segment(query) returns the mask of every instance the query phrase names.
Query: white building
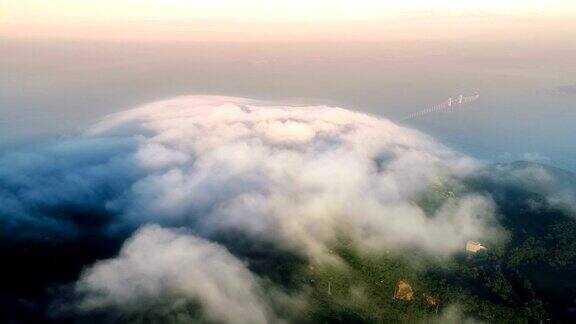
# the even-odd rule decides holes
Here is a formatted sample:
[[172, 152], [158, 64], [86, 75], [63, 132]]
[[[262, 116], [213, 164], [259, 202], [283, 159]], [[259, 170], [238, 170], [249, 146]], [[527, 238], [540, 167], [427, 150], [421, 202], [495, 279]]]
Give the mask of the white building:
[[481, 250], [485, 250], [488, 249], [481, 244], [481, 243], [473, 241], [468, 241], [466, 244], [466, 250], [467, 252], [476, 253]]

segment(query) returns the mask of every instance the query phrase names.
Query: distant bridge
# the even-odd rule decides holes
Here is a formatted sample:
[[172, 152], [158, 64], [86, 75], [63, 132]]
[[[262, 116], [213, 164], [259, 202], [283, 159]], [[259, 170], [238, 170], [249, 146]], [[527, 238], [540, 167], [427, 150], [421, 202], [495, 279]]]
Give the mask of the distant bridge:
[[441, 112], [451, 112], [462, 107], [463, 106], [479, 99], [480, 95], [481, 94], [477, 93], [469, 96], [460, 95], [454, 98], [450, 97], [443, 102], [417, 112], [415, 112], [404, 118], [399, 121], [405, 121], [414, 119], [419, 118], [425, 115]]

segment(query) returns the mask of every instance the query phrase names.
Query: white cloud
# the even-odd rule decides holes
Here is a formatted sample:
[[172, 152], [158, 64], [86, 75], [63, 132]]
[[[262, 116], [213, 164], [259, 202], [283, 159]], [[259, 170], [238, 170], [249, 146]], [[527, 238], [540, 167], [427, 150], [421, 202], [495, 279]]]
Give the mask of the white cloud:
[[536, 163], [525, 162], [518, 162], [510, 164], [497, 166], [489, 177], [497, 183], [501, 185], [514, 185], [522, 188], [527, 191], [535, 193], [545, 198], [547, 202], [552, 206], [568, 210], [573, 214], [576, 212], [576, 176], [571, 172]]
[[[468, 192], [460, 180], [478, 169], [477, 162], [452, 151], [425, 135], [383, 119], [339, 108], [320, 106], [289, 106], [231, 97], [191, 96], [162, 101], [110, 116], [81, 136], [24, 153], [10, 153], [0, 158], [0, 231], [9, 237], [32, 236], [44, 237], [49, 230], [57, 234], [100, 230], [109, 235], [122, 235], [122, 229], [141, 229], [123, 245], [118, 257], [97, 263], [84, 272], [75, 289], [83, 296], [78, 306], [85, 311], [113, 307], [123, 312], [145, 312], [150, 302], [161, 312], [182, 312], [182, 302], [195, 301], [207, 319], [215, 321], [255, 323], [275, 321], [267, 303], [275, 303], [274, 297], [262, 298], [257, 278], [223, 247], [209, 241], [224, 233], [242, 234], [247, 239], [266, 242], [314, 261], [334, 260], [329, 251], [340, 233], [348, 235], [361, 250], [380, 251], [407, 248], [418, 248], [431, 254], [446, 256], [463, 249], [467, 239], [490, 241], [500, 238], [500, 228], [494, 218], [494, 207], [491, 198]], [[196, 236], [167, 228], [185, 228]], [[183, 311], [182, 316], [196, 316]]]
[[463, 313], [462, 308], [456, 304], [448, 305], [442, 312], [438, 317], [432, 319], [427, 321], [423, 321], [422, 323], [443, 324], [483, 324], [484, 322], [475, 319], [467, 316]]
[[76, 291], [83, 297], [79, 302], [79, 310], [90, 311], [112, 307], [128, 314], [135, 312], [145, 313], [152, 306], [157, 313], [161, 307], [166, 308], [165, 313], [183, 312], [177, 316], [181, 319], [194, 320], [193, 314], [188, 314], [176, 306], [192, 301], [201, 305], [202, 313], [208, 320], [230, 323], [266, 323], [270, 321], [268, 307], [261, 297], [256, 280], [244, 265], [224, 248], [214, 243], [175, 230], [165, 229], [158, 226], [148, 226], [141, 229], [124, 244], [118, 257], [97, 263], [83, 272], [81, 278], [76, 284]]
[[36, 227], [75, 227], [53, 210], [74, 206], [110, 214], [115, 225], [138, 227], [149, 222], [168, 226], [187, 226], [208, 239], [215, 232], [234, 230], [255, 238], [267, 240], [315, 258], [322, 258], [338, 233], [344, 231], [355, 237], [359, 244], [383, 249], [409, 245], [434, 253], [448, 254], [460, 250], [466, 239], [492, 239], [494, 230], [491, 199], [476, 195], [455, 195], [427, 214], [416, 202], [418, 197], [431, 191], [450, 190], [437, 184], [458, 184], [460, 178], [476, 171], [477, 163], [442, 146], [426, 135], [383, 119], [339, 108], [320, 106], [291, 106], [230, 97], [190, 96], [161, 101], [110, 116], [83, 135], [33, 153], [7, 155], [1, 158], [0, 181], [6, 189], [0, 192], [1, 207], [12, 232], [34, 231]]
[[458, 178], [474, 170], [477, 162], [453, 152], [417, 131], [401, 127], [389, 121], [342, 109], [323, 106], [309, 106], [299, 107], [269, 104], [247, 99], [223, 97], [191, 96], [154, 103], [110, 117], [91, 131], [91, 135], [127, 134], [139, 140], [139, 163], [148, 170], [148, 174], [134, 184], [122, 204], [115, 205], [133, 223], [153, 222], [194, 226], [207, 236], [213, 231], [236, 230], [268, 239], [314, 256], [322, 255], [339, 230], [345, 229], [359, 235], [360, 243], [371, 241], [384, 245], [410, 244], [434, 252], [448, 253], [459, 250], [467, 238], [489, 236], [492, 206], [491, 200], [478, 196], [465, 197], [442, 208], [437, 215], [426, 215], [414, 202], [414, 198], [440, 179]]

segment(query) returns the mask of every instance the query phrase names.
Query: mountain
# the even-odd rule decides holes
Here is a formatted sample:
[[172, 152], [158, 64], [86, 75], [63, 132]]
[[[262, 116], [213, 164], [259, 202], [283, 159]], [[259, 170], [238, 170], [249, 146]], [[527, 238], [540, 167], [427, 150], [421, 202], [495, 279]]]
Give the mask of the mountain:
[[[461, 252], [447, 256], [431, 255], [417, 248], [381, 252], [365, 250], [344, 234], [332, 244], [330, 252], [341, 261], [335, 264], [316, 262], [243, 234], [224, 233], [216, 240], [230, 249], [231, 253], [245, 261], [251, 271], [263, 279], [267, 292], [289, 301], [287, 306], [272, 305], [278, 314], [292, 322], [312, 323], [441, 322], [455, 323], [481, 321], [492, 323], [532, 323], [541, 322], [572, 323], [576, 321], [576, 214], [570, 199], [576, 188], [576, 174], [566, 170], [530, 162], [489, 165], [465, 179], [465, 188], [430, 188], [432, 197], [414, 201], [427, 211], [436, 198], [447, 200], [471, 192], [492, 197], [506, 239], [494, 243], [480, 242], [488, 248], [475, 253], [466, 252], [463, 244]], [[5, 263], [1, 268], [0, 319], [24, 322], [158, 322], [166, 319], [166, 314], [152, 308], [143, 312], [113, 317], [106, 313], [51, 315], [52, 310], [66, 303], [68, 283], [76, 281], [83, 266], [117, 254], [123, 240], [110, 240], [105, 233], [92, 232], [73, 241], [27, 243], [0, 239], [0, 254]], [[188, 301], [169, 311], [173, 313], [184, 312], [189, 316], [198, 313], [198, 305]]]

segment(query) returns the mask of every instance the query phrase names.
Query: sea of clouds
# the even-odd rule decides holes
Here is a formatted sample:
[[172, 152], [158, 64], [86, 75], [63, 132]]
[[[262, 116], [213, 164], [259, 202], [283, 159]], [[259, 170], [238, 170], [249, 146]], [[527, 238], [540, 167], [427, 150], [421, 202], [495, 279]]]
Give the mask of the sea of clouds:
[[[479, 162], [451, 150], [418, 131], [395, 124], [391, 121], [344, 109], [324, 106], [294, 106], [233, 97], [189, 96], [157, 102], [109, 116], [81, 135], [0, 155], [0, 235], [15, 241], [69, 240], [98, 231], [109, 237], [129, 236], [116, 257], [87, 265], [74, 285], [76, 311], [87, 312], [110, 308], [129, 313], [161, 300], [166, 312], [192, 300], [207, 320], [240, 323], [263, 323], [279, 320], [261, 286], [261, 278], [250, 270], [250, 264], [219, 239], [224, 233], [234, 233], [255, 241], [263, 241], [317, 263], [339, 263], [329, 250], [343, 233], [363, 250], [374, 252], [411, 248], [442, 257], [461, 251], [467, 240], [495, 241], [502, 238], [493, 201], [489, 196], [463, 190], [462, 180], [480, 168]], [[442, 190], [447, 196], [436, 209], [427, 210], [418, 201], [432, 190]]]

